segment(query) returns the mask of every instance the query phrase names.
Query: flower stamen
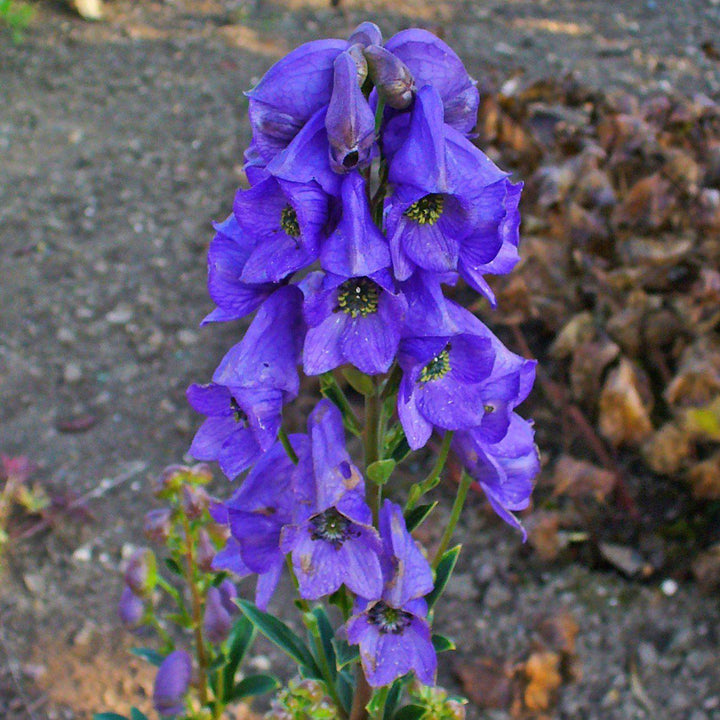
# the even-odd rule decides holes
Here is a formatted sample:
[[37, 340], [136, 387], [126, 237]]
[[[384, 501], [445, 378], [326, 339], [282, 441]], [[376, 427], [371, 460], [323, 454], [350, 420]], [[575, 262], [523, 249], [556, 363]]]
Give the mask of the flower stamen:
[[412, 621], [412, 615], [404, 610], [393, 608], [381, 600], [375, 603], [368, 612], [368, 619], [373, 625], [377, 626], [381, 634], [401, 634], [404, 630]]
[[434, 193], [426, 195], [408, 207], [404, 214], [409, 219], [421, 225], [434, 225], [443, 213], [444, 205], [444, 195]]
[[426, 383], [430, 381], [441, 379], [449, 372], [450, 368], [449, 352], [446, 347], [426, 365], [421, 371], [419, 379], [421, 383]]
[[336, 311], [342, 311], [354, 318], [360, 316], [364, 317], [370, 314], [377, 312], [380, 290], [379, 286], [373, 281], [365, 277], [350, 279], [341, 284], [339, 288]]
[[286, 205], [281, 212], [281, 228], [289, 237], [296, 238], [300, 236], [301, 232], [296, 211], [290, 205]]

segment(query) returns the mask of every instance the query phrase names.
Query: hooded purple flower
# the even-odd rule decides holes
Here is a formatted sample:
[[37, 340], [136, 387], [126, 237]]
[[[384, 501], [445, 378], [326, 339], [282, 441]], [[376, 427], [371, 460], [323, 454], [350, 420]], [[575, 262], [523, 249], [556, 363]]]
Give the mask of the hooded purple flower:
[[302, 293], [296, 285], [279, 287], [261, 306], [242, 340], [227, 353], [220, 363], [213, 376], [213, 382], [233, 389], [244, 388], [282, 391], [283, 401], [296, 397], [299, 389], [299, 377], [297, 371], [304, 335], [305, 327], [302, 317]]
[[192, 661], [190, 656], [186, 651], [178, 650], [169, 654], [163, 661], [159, 668], [155, 679], [153, 695], [153, 704], [157, 712], [162, 716], [168, 716], [177, 715], [185, 712], [184, 698], [188, 691], [192, 674]]
[[208, 255], [208, 292], [217, 306], [203, 321], [202, 324], [238, 319], [256, 310], [269, 295], [278, 287], [270, 283], [256, 284], [245, 282], [241, 279], [243, 272], [254, 246], [254, 242], [241, 230], [234, 215], [230, 215], [224, 222], [215, 224], [216, 234], [210, 244]]
[[232, 388], [215, 383], [204, 385], [192, 384], [187, 391], [188, 401], [194, 409], [208, 417], [195, 435], [189, 451], [194, 458], [207, 461], [216, 460], [228, 478], [233, 479], [253, 464], [274, 441], [280, 426], [283, 401], [282, 390], [270, 388]]
[[406, 65], [414, 78], [416, 86], [420, 88], [426, 85], [431, 85], [437, 90], [442, 100], [444, 110], [443, 117], [445, 123], [466, 135], [472, 132], [476, 124], [479, 99], [476, 83], [468, 74], [462, 62], [455, 52], [444, 42], [426, 30], [414, 28], [402, 31], [390, 38], [385, 45], [385, 49], [393, 54]]
[[136, 595], [128, 585], [124, 585], [120, 600], [118, 606], [118, 615], [123, 625], [128, 629], [135, 629], [141, 626], [145, 615], [145, 607], [143, 599]]
[[489, 441], [482, 427], [458, 433], [454, 436], [452, 447], [470, 475], [482, 488], [496, 513], [509, 524], [521, 530], [525, 539], [527, 535], [520, 522], [512, 513], [528, 507], [533, 487], [533, 481], [540, 468], [538, 452], [531, 423], [512, 413], [505, 435], [498, 442]]
[[[280, 539], [282, 528], [293, 521], [293, 513], [296, 500], [293, 488], [292, 479], [295, 467], [289, 458], [282, 444], [278, 442], [259, 460], [237, 492], [220, 508], [216, 507], [213, 512], [214, 516], [228, 524], [232, 534], [231, 540], [223, 551], [215, 557], [214, 568], [230, 570], [240, 575], [255, 573], [259, 574], [256, 592], [256, 604], [262, 609], [266, 608], [281, 575], [285, 560], [280, 548]], [[303, 435], [290, 435], [290, 442], [298, 455], [306, 455], [309, 451], [309, 439]]]
[[396, 187], [386, 206], [388, 234], [396, 278], [406, 280], [417, 266], [437, 273], [457, 270], [475, 272], [493, 260], [500, 250], [504, 239], [500, 227], [507, 214], [507, 198], [513, 187], [502, 172], [478, 149], [459, 133], [443, 123], [441, 98], [433, 87], [424, 86], [417, 95], [408, 135], [390, 163], [389, 177]]
[[329, 104], [333, 85], [333, 67], [335, 59], [347, 46], [347, 41], [336, 39], [314, 41], [301, 45], [271, 67], [255, 88], [246, 93], [249, 98], [249, 116], [253, 131], [253, 151], [265, 164], [286, 147], [315, 113]]
[[203, 618], [203, 627], [206, 638], [213, 643], [220, 643], [228, 638], [233, 623], [233, 616], [237, 615], [239, 611], [233, 600], [237, 597], [237, 591], [233, 583], [226, 578], [218, 587], [212, 587], [208, 589]]
[[238, 191], [235, 198], [233, 211], [240, 231], [253, 242], [242, 268], [241, 280], [245, 283], [257, 283], [279, 282], [288, 275], [312, 263], [317, 258], [320, 243], [328, 217], [328, 202], [326, 194], [314, 183], [302, 184], [289, 182], [268, 176], [250, 188]]
[[377, 532], [372, 526], [371, 512], [364, 500], [364, 482], [357, 467], [353, 465], [346, 449], [341, 414], [329, 400], [321, 400], [309, 417], [310, 449], [302, 454], [295, 471], [295, 515], [293, 524], [284, 527], [281, 536], [281, 551], [292, 552], [292, 562], [299, 584], [300, 596], [313, 600], [331, 594], [344, 584], [353, 592], [364, 597], [373, 597], [381, 592], [382, 576], [379, 559], [380, 543]]
[[358, 64], [349, 52], [343, 52], [335, 59], [334, 70], [333, 91], [325, 118], [325, 122], [330, 148], [331, 167], [336, 172], [343, 174], [355, 169], [364, 167], [369, 163], [376, 151], [375, 140], [375, 123], [374, 114], [361, 89], [364, 77], [359, 77]]
[[366, 374], [377, 374], [387, 372], [393, 362], [400, 340], [407, 304], [402, 294], [395, 294], [391, 275], [386, 269], [363, 276], [356, 276], [314, 273], [307, 277], [303, 288], [306, 294], [305, 315], [308, 326], [303, 355], [304, 369], [307, 375], [317, 375], [349, 362]]
[[381, 593], [373, 596], [360, 597], [356, 600], [355, 611], [346, 626], [349, 643], [360, 645], [360, 655], [364, 671], [370, 685], [376, 687], [387, 685], [413, 669], [419, 680], [426, 685], [433, 685], [437, 664], [437, 658], [432, 644], [430, 628], [427, 619], [427, 605], [423, 597], [433, 589], [433, 578], [430, 566], [408, 531], [400, 507], [386, 499], [379, 517], [383, 548], [383, 567], [384, 585]]

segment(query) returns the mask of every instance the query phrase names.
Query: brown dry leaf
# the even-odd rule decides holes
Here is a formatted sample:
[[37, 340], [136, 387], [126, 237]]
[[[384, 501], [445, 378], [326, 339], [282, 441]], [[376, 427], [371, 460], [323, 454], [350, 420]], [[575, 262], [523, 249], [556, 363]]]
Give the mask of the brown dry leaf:
[[678, 371], [664, 392], [666, 401], [677, 408], [705, 406], [712, 402], [720, 392], [720, 344], [711, 337], [700, 337], [690, 346], [683, 353]]
[[720, 543], [717, 543], [699, 555], [692, 564], [692, 571], [697, 581], [706, 592], [711, 592], [720, 588]]
[[628, 359], [622, 358], [619, 366], [610, 373], [599, 397], [599, 427], [601, 434], [617, 447], [622, 445], [638, 446], [651, 435], [653, 428], [650, 418], [651, 403], [641, 383], [639, 372]]
[[513, 673], [512, 669], [489, 657], [479, 657], [467, 663], [456, 663], [455, 672], [459, 679], [465, 695], [480, 708], [489, 708], [504, 709], [509, 708], [513, 695]]
[[556, 559], [560, 551], [561, 547], [558, 532], [560, 526], [558, 513], [537, 511], [533, 513], [526, 524], [528, 535], [528, 541], [542, 561], [550, 562]]
[[627, 227], [644, 232], [652, 232], [662, 229], [668, 222], [675, 205], [675, 199], [671, 192], [671, 183], [656, 173], [636, 182], [624, 197], [622, 202], [617, 206], [612, 214], [612, 222], [615, 227]]
[[599, 394], [604, 370], [620, 355], [620, 347], [610, 340], [605, 338], [596, 342], [586, 342], [579, 346], [573, 355], [569, 373], [572, 394], [575, 399], [581, 401], [587, 401], [593, 405]]
[[589, 462], [575, 459], [565, 454], [556, 463], [553, 479], [554, 489], [554, 495], [563, 495], [575, 499], [593, 498], [598, 502], [603, 502], [614, 488], [617, 480], [616, 475]]
[[592, 340], [596, 332], [595, 322], [590, 312], [582, 312], [572, 316], [569, 320], [558, 333], [549, 350], [551, 356], [561, 359], [570, 356], [580, 344]]
[[685, 428], [671, 422], [664, 425], [647, 440], [641, 448], [641, 453], [645, 461], [652, 470], [659, 474], [672, 475], [678, 472], [693, 453], [693, 444], [691, 440], [691, 433]]
[[575, 655], [575, 643], [579, 630], [579, 626], [573, 615], [566, 609], [543, 618], [539, 621], [536, 630], [548, 649], [569, 656]]
[[698, 163], [686, 152], [677, 148], [673, 148], [667, 152], [662, 172], [667, 179], [681, 190], [690, 194], [696, 194], [701, 177], [701, 169]]
[[554, 702], [555, 695], [562, 683], [562, 678], [560, 672], [560, 654], [550, 651], [532, 653], [524, 665], [524, 672], [527, 682], [523, 697], [526, 708], [532, 712], [545, 711], [549, 709]]
[[716, 452], [711, 458], [696, 464], [689, 470], [686, 476], [691, 485], [693, 494], [697, 499], [706, 500], [720, 500], [720, 452]]

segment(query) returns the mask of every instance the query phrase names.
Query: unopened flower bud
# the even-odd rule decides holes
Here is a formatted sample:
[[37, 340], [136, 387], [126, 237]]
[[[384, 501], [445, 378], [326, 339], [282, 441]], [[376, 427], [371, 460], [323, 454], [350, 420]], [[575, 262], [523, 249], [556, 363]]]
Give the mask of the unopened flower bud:
[[128, 629], [134, 629], [142, 625], [142, 620], [144, 616], [144, 604], [141, 598], [136, 595], [127, 584], [125, 585], [118, 605], [118, 615], [123, 625]]
[[205, 528], [201, 528], [198, 533], [198, 539], [196, 549], [196, 561], [200, 570], [204, 572], [209, 572], [212, 568], [212, 563], [216, 553], [216, 549], [210, 537]]
[[149, 511], [145, 516], [143, 527], [144, 533], [146, 538], [151, 541], [163, 544], [168, 540], [172, 526], [171, 518], [173, 514], [169, 508], [161, 508]]
[[379, 27], [374, 23], [366, 21], [358, 26], [353, 32], [348, 39], [349, 44], [359, 44], [363, 46], [374, 45], [382, 45], [382, 33]]
[[363, 52], [363, 47], [359, 44], [355, 44], [348, 48], [347, 51], [348, 55], [352, 58], [356, 65], [357, 69], [357, 77], [359, 86], [362, 87], [368, 75], [368, 64]]
[[155, 679], [153, 695], [153, 703], [156, 711], [162, 716], [168, 716], [180, 714], [185, 711], [184, 699], [190, 684], [192, 673], [192, 663], [190, 655], [186, 651], [178, 650], [168, 655], [161, 664]]
[[232, 618], [223, 603], [220, 590], [215, 587], [211, 587], [207, 593], [203, 621], [203, 628], [206, 638], [213, 643], [222, 643], [228, 636], [232, 627]]
[[406, 109], [412, 102], [416, 88], [412, 74], [407, 66], [392, 53], [377, 45], [372, 45], [364, 48], [364, 54], [367, 61], [370, 77], [377, 89], [379, 94], [385, 101], [388, 106], [397, 109]]
[[466, 710], [464, 704], [455, 700], [447, 700], [445, 704], [445, 708], [449, 717], [453, 720], [465, 720], [466, 714]]
[[157, 567], [155, 555], [149, 548], [140, 548], [130, 558], [126, 567], [124, 578], [127, 585], [137, 596], [146, 597], [152, 593], [157, 581]]
[[202, 516], [208, 508], [210, 501], [208, 494], [202, 487], [197, 487], [186, 485], [182, 487], [182, 510], [189, 519], [196, 519]]
[[164, 499], [170, 499], [179, 491], [186, 481], [187, 475], [190, 470], [187, 466], [175, 464], [166, 467], [156, 480], [153, 486], [153, 493], [156, 497]]
[[222, 581], [218, 587], [223, 605], [230, 615], [233, 616], [239, 613], [239, 609], [235, 602], [238, 596], [237, 590], [234, 584], [230, 579], [227, 578]]
[[198, 485], [205, 485], [211, 482], [213, 478], [212, 469], [207, 463], [197, 463], [190, 468], [190, 477], [188, 480], [191, 484]]

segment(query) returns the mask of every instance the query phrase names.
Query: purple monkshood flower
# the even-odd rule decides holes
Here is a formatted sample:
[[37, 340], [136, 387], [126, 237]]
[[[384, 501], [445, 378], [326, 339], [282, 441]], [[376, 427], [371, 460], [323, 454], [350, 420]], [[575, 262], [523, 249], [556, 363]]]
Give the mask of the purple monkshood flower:
[[274, 441], [280, 426], [284, 392], [278, 389], [260, 387], [256, 388], [232, 388], [216, 383], [204, 385], [192, 384], [187, 391], [188, 402], [196, 410], [208, 417], [195, 435], [189, 451], [195, 459], [207, 461], [216, 460], [227, 477], [233, 479], [250, 467]]
[[237, 596], [237, 591], [233, 583], [226, 578], [218, 587], [210, 587], [207, 593], [203, 619], [203, 626], [206, 638], [213, 643], [220, 643], [228, 638], [233, 623], [233, 616], [240, 612], [234, 601]]
[[311, 117], [319, 110], [326, 107], [330, 100], [333, 86], [334, 61], [347, 46], [347, 41], [336, 39], [326, 39], [311, 42], [301, 45], [271, 67], [254, 89], [245, 94], [249, 97], [249, 116], [253, 132], [253, 149], [261, 160], [267, 163], [290, 143]]
[[213, 375], [213, 382], [232, 388], [272, 389], [283, 391], [283, 402], [296, 397], [299, 389], [299, 377], [297, 371], [305, 330], [302, 314], [303, 293], [296, 285], [281, 286], [261, 306], [242, 340], [225, 355]]
[[280, 546], [283, 553], [291, 552], [294, 570], [298, 580], [300, 594], [303, 598], [316, 599], [333, 593], [344, 584], [354, 593], [363, 597], [377, 597], [382, 590], [382, 575], [379, 558], [381, 546], [377, 532], [372, 526], [372, 514], [364, 499], [364, 481], [346, 450], [342, 418], [338, 409], [329, 400], [321, 400], [311, 414], [308, 421], [310, 448], [300, 456], [295, 472], [295, 511], [293, 524], [283, 527]]
[[511, 513], [528, 507], [533, 487], [533, 481], [540, 468], [538, 451], [534, 441], [533, 424], [512, 413], [505, 435], [497, 442], [488, 441], [482, 427], [457, 433], [453, 438], [452, 447], [469, 474], [482, 488], [496, 513], [509, 524], [521, 530], [525, 539], [527, 535], [519, 520]]
[[170, 716], [184, 713], [185, 709], [184, 698], [189, 688], [192, 674], [192, 661], [190, 656], [186, 651], [178, 650], [169, 654], [163, 661], [159, 668], [155, 679], [153, 695], [153, 703], [156, 711], [162, 716]]
[[330, 148], [330, 162], [332, 169], [336, 172], [344, 174], [356, 168], [366, 167], [377, 150], [375, 143], [375, 123], [374, 112], [370, 107], [361, 89], [364, 77], [358, 75], [358, 65], [349, 52], [343, 52], [334, 60], [334, 70], [333, 91], [325, 118], [325, 122]]
[[357, 597], [354, 613], [346, 625], [347, 636], [350, 643], [359, 645], [363, 669], [370, 685], [376, 687], [387, 685], [413, 669], [421, 683], [433, 685], [437, 664], [437, 658], [432, 644], [430, 627], [427, 621], [427, 602], [422, 598], [434, 588], [431, 568], [407, 529], [401, 508], [386, 499], [378, 517], [383, 543], [383, 571], [384, 583], [382, 592], [372, 596]]
[[304, 369], [307, 375], [317, 375], [349, 362], [365, 373], [372, 375], [387, 372], [393, 361], [400, 341], [407, 304], [403, 295], [395, 292], [392, 276], [387, 269], [360, 276], [313, 273], [306, 278], [303, 287], [306, 297], [304, 311], [308, 326], [303, 355]]
[[449, 316], [457, 327], [457, 333], [449, 336], [407, 338], [400, 344], [399, 361], [403, 374], [398, 394], [398, 413], [411, 449], [417, 449], [425, 445], [434, 427], [446, 430], [467, 430], [480, 426], [489, 440], [494, 443], [505, 435], [512, 411], [528, 395], [533, 383], [536, 363], [511, 353], [473, 314], [448, 301]]
[[[280, 539], [282, 527], [293, 522], [296, 497], [293, 488], [293, 474], [296, 469], [279, 441], [263, 455], [248, 475], [240, 489], [224, 504], [213, 508], [212, 513], [216, 521], [229, 525], [232, 535], [227, 545], [215, 558], [213, 566], [216, 570], [225, 569], [242, 576], [257, 572], [256, 605], [262, 609], [266, 609], [282, 572], [285, 560], [284, 555], [280, 550]], [[292, 434], [289, 439], [294, 450], [300, 456], [309, 454], [309, 443], [307, 436]]]
[[519, 191], [489, 158], [458, 132], [442, 122], [442, 100], [434, 88], [426, 85], [418, 92], [407, 137], [390, 162], [389, 176], [396, 189], [386, 202], [386, 219], [395, 275], [400, 280], [406, 280], [417, 267], [436, 272], [459, 271], [472, 283], [476, 277], [499, 253], [507, 233], [501, 229], [510, 211], [517, 213], [517, 202], [507, 200]]
[[255, 245], [254, 240], [242, 231], [234, 215], [230, 215], [224, 222], [215, 224], [216, 234], [210, 244], [208, 255], [208, 289], [210, 296], [217, 306], [209, 315], [204, 318], [202, 324], [238, 319], [256, 310], [277, 286], [271, 283], [249, 283], [241, 279], [246, 265]]
[[328, 197], [315, 183], [302, 184], [289, 182], [268, 176], [248, 189], [237, 191], [233, 208], [234, 216], [241, 231], [252, 243], [242, 268], [240, 278], [243, 283], [278, 283], [292, 273], [313, 263], [317, 258], [321, 241], [328, 218]]
[[124, 626], [129, 629], [136, 629], [141, 625], [145, 614], [145, 609], [143, 599], [136, 595], [128, 585], [124, 585], [120, 600], [118, 606], [118, 614], [121, 621]]

